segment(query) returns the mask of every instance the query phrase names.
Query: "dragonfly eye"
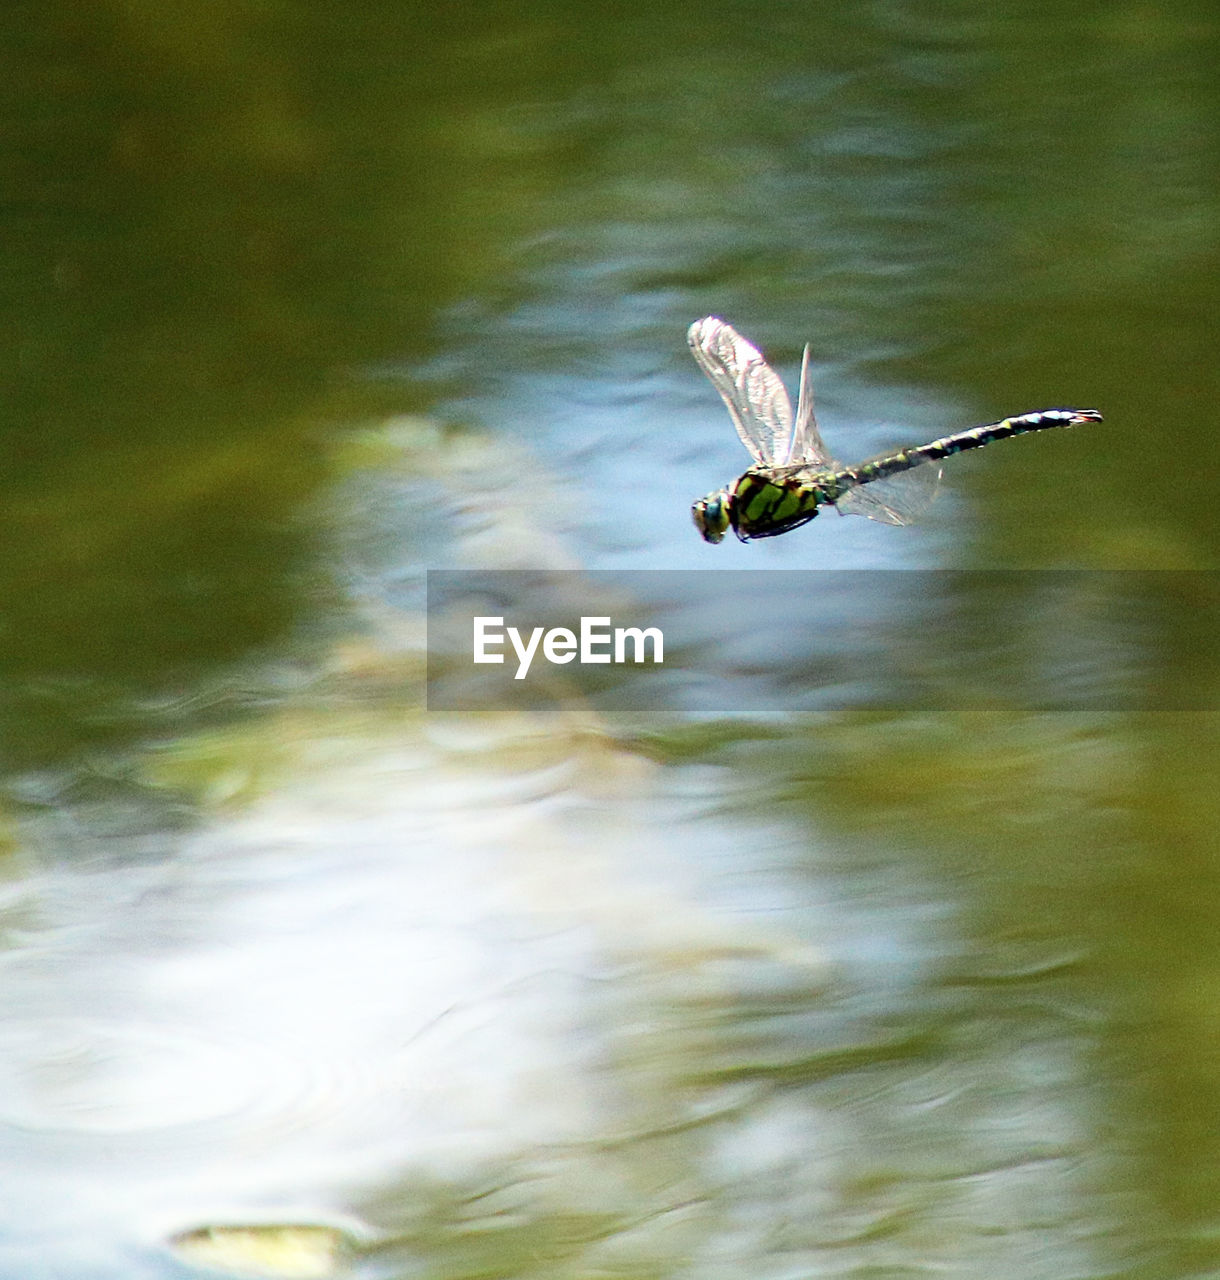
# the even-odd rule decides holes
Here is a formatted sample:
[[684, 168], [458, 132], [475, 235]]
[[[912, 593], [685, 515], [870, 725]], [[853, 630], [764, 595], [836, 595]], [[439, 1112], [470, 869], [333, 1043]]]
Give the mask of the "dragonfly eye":
[[692, 506], [692, 518], [702, 537], [710, 543], [720, 543], [730, 523], [729, 497], [726, 491], [721, 490], [698, 501]]

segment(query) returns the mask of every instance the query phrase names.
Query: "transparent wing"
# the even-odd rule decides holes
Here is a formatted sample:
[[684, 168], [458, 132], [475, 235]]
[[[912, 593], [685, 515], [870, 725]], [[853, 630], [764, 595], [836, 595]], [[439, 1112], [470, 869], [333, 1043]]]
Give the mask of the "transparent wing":
[[926, 463], [897, 475], [860, 486], [852, 490], [835, 504], [840, 513], [859, 515], [891, 525], [906, 525], [916, 522], [932, 503], [937, 494], [943, 469], [938, 464]]
[[820, 468], [837, 468], [838, 464], [828, 450], [822, 438], [814, 415], [812, 381], [810, 370], [810, 346], [806, 344], [803, 355], [796, 418], [789, 460], [793, 463], [807, 463]]
[[786, 464], [790, 456], [793, 419], [790, 400], [781, 380], [754, 346], [723, 320], [709, 316], [692, 324], [688, 331], [688, 339], [693, 355], [726, 404], [739, 436], [757, 463], [768, 467]]

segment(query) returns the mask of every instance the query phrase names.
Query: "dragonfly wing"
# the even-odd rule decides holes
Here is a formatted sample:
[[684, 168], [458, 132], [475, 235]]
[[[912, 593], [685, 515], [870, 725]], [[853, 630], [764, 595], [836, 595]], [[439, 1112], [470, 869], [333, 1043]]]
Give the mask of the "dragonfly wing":
[[890, 525], [906, 525], [916, 522], [928, 508], [937, 495], [943, 468], [936, 464], [925, 463], [903, 473], [854, 488], [834, 504], [841, 513], [859, 515]]
[[790, 400], [781, 380], [757, 349], [725, 321], [710, 316], [691, 324], [688, 339], [693, 355], [726, 404], [739, 436], [757, 463], [769, 467], [783, 465], [790, 456], [793, 417]]
[[812, 381], [810, 369], [810, 347], [806, 343], [802, 361], [797, 411], [790, 455], [791, 463], [806, 462], [818, 468], [835, 468], [837, 465], [822, 439], [814, 413]]

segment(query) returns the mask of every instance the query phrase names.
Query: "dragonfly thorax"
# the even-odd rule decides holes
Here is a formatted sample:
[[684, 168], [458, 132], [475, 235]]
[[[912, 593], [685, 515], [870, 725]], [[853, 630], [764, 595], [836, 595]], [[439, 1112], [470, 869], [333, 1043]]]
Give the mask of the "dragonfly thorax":
[[819, 507], [833, 501], [836, 495], [827, 486], [798, 478], [795, 473], [799, 468], [793, 468], [787, 475], [783, 469], [752, 469], [744, 473], [732, 487], [732, 523], [738, 537], [744, 541], [753, 538], [775, 536], [801, 526], [816, 517]]
[[797, 478], [795, 466], [787, 475], [780, 469], [751, 469], [738, 478], [728, 489], [714, 492], [693, 505], [692, 517], [704, 540], [719, 544], [730, 525], [740, 540], [778, 535], [803, 525], [816, 517], [819, 507], [833, 502], [839, 494], [835, 486]]

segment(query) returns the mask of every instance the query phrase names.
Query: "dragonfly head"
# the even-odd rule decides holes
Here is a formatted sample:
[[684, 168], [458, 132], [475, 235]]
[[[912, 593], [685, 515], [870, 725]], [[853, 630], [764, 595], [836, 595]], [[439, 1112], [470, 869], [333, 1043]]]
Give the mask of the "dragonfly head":
[[703, 539], [713, 544], [721, 542], [730, 524], [731, 497], [726, 490], [719, 490], [694, 503], [692, 507], [692, 518]]

